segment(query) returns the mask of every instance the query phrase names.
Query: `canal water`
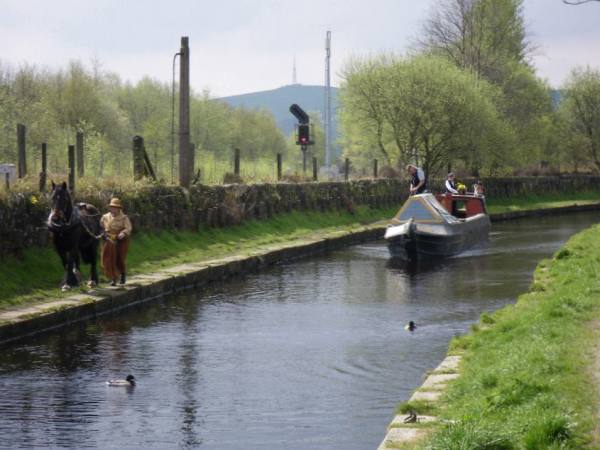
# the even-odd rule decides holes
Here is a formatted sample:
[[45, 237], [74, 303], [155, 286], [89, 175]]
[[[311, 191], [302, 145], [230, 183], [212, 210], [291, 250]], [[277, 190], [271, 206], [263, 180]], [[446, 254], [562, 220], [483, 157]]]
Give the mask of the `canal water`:
[[[511, 302], [529, 287], [536, 262], [551, 255], [572, 234], [600, 220], [600, 214], [580, 214], [553, 218], [534, 218], [494, 224], [488, 246], [435, 264], [408, 266], [389, 263], [387, 249], [381, 242], [356, 246], [321, 257], [275, 267], [264, 272], [125, 313], [64, 332], [32, 339], [0, 350], [0, 448], [92, 448], [139, 449], [190, 448], [213, 449], [374, 449], [381, 442], [396, 405], [422, 383], [424, 373], [443, 360], [450, 339], [467, 331], [483, 311], [491, 311]], [[133, 389], [107, 387], [104, 380], [134, 374], [139, 384]], [[412, 335], [403, 328], [411, 319], [419, 326]]]

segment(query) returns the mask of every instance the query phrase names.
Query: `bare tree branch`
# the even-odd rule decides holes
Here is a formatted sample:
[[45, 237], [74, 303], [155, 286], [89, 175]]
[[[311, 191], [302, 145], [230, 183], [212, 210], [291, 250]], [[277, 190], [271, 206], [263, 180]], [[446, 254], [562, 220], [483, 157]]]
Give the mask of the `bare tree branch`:
[[567, 0], [563, 0], [564, 5], [565, 4], [572, 5], [580, 5], [586, 3], [588, 3], [594, 1], [600, 1], [600, 0], [577, 0], [571, 1]]

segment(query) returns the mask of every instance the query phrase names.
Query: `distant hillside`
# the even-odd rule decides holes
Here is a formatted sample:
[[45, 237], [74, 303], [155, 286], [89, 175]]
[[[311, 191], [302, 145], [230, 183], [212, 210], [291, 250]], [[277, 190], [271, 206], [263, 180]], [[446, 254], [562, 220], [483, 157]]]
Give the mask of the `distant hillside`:
[[[291, 104], [296, 103], [308, 113], [315, 112], [319, 112], [322, 118], [324, 115], [324, 86], [312, 86], [297, 84], [285, 86], [272, 90], [250, 93], [227, 97], [223, 97], [218, 99], [234, 107], [242, 106], [251, 109], [265, 109], [271, 112], [274, 116], [278, 126], [287, 137], [293, 130], [297, 119], [288, 111]], [[331, 101], [332, 107], [332, 138], [334, 141], [338, 138], [337, 131], [337, 122], [338, 88], [332, 87], [331, 91], [332, 97]]]

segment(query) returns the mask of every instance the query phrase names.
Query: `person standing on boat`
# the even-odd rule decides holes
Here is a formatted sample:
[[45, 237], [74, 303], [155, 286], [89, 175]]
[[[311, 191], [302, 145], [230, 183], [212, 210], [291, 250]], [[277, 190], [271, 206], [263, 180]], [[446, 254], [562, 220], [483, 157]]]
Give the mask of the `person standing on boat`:
[[446, 193], [457, 194], [458, 194], [457, 185], [455, 178], [455, 176], [453, 172], [449, 172], [447, 176], [447, 180], [445, 181], [445, 185]]
[[117, 198], [112, 198], [109, 205], [110, 212], [102, 216], [101, 220], [104, 242], [102, 248], [102, 254], [101, 258], [103, 270], [107, 278], [111, 280], [110, 285], [115, 286], [118, 279], [120, 284], [125, 284], [126, 280], [126, 260], [129, 244], [129, 237], [132, 231], [132, 226], [130, 220], [122, 211], [123, 207], [121, 201]]
[[410, 164], [405, 167], [411, 176], [411, 180], [410, 195], [414, 195], [424, 193], [427, 189], [427, 182], [424, 170], [414, 165]]

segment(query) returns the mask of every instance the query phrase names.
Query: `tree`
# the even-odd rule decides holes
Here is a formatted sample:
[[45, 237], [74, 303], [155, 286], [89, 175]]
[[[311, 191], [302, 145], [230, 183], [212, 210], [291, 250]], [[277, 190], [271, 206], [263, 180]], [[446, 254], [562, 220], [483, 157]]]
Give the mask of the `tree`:
[[585, 153], [588, 161], [596, 171], [600, 171], [600, 71], [588, 68], [584, 69], [576, 69], [572, 72], [564, 90], [565, 96], [560, 106], [560, 111], [567, 124], [568, 140]]
[[570, 5], [580, 5], [586, 3], [588, 3], [594, 1], [600, 1], [600, 0], [575, 0], [571, 1], [567, 0], [563, 0], [563, 3]]
[[420, 38], [417, 39], [417, 47], [423, 51], [445, 56], [461, 68], [473, 71], [477, 76], [485, 78], [493, 82], [501, 82], [502, 68], [510, 62], [525, 64], [531, 45], [527, 42], [522, 9], [523, 0], [440, 0], [438, 6], [426, 21]]
[[[495, 107], [494, 97], [499, 95], [497, 89], [467, 72], [458, 68], [443, 58], [431, 56], [420, 56], [411, 58], [379, 57], [361, 64], [353, 64], [345, 69], [341, 97], [343, 111], [342, 124], [344, 130], [357, 130], [345, 138], [351, 153], [372, 152], [369, 143], [377, 140], [385, 150], [384, 157], [398, 167], [410, 162], [422, 165], [428, 173], [434, 173], [454, 161], [463, 161], [468, 164], [476, 160], [482, 163], [502, 156], [493, 154], [504, 151], [506, 125]], [[368, 136], [365, 142], [360, 141], [363, 136]], [[367, 92], [377, 93], [370, 97]]]

